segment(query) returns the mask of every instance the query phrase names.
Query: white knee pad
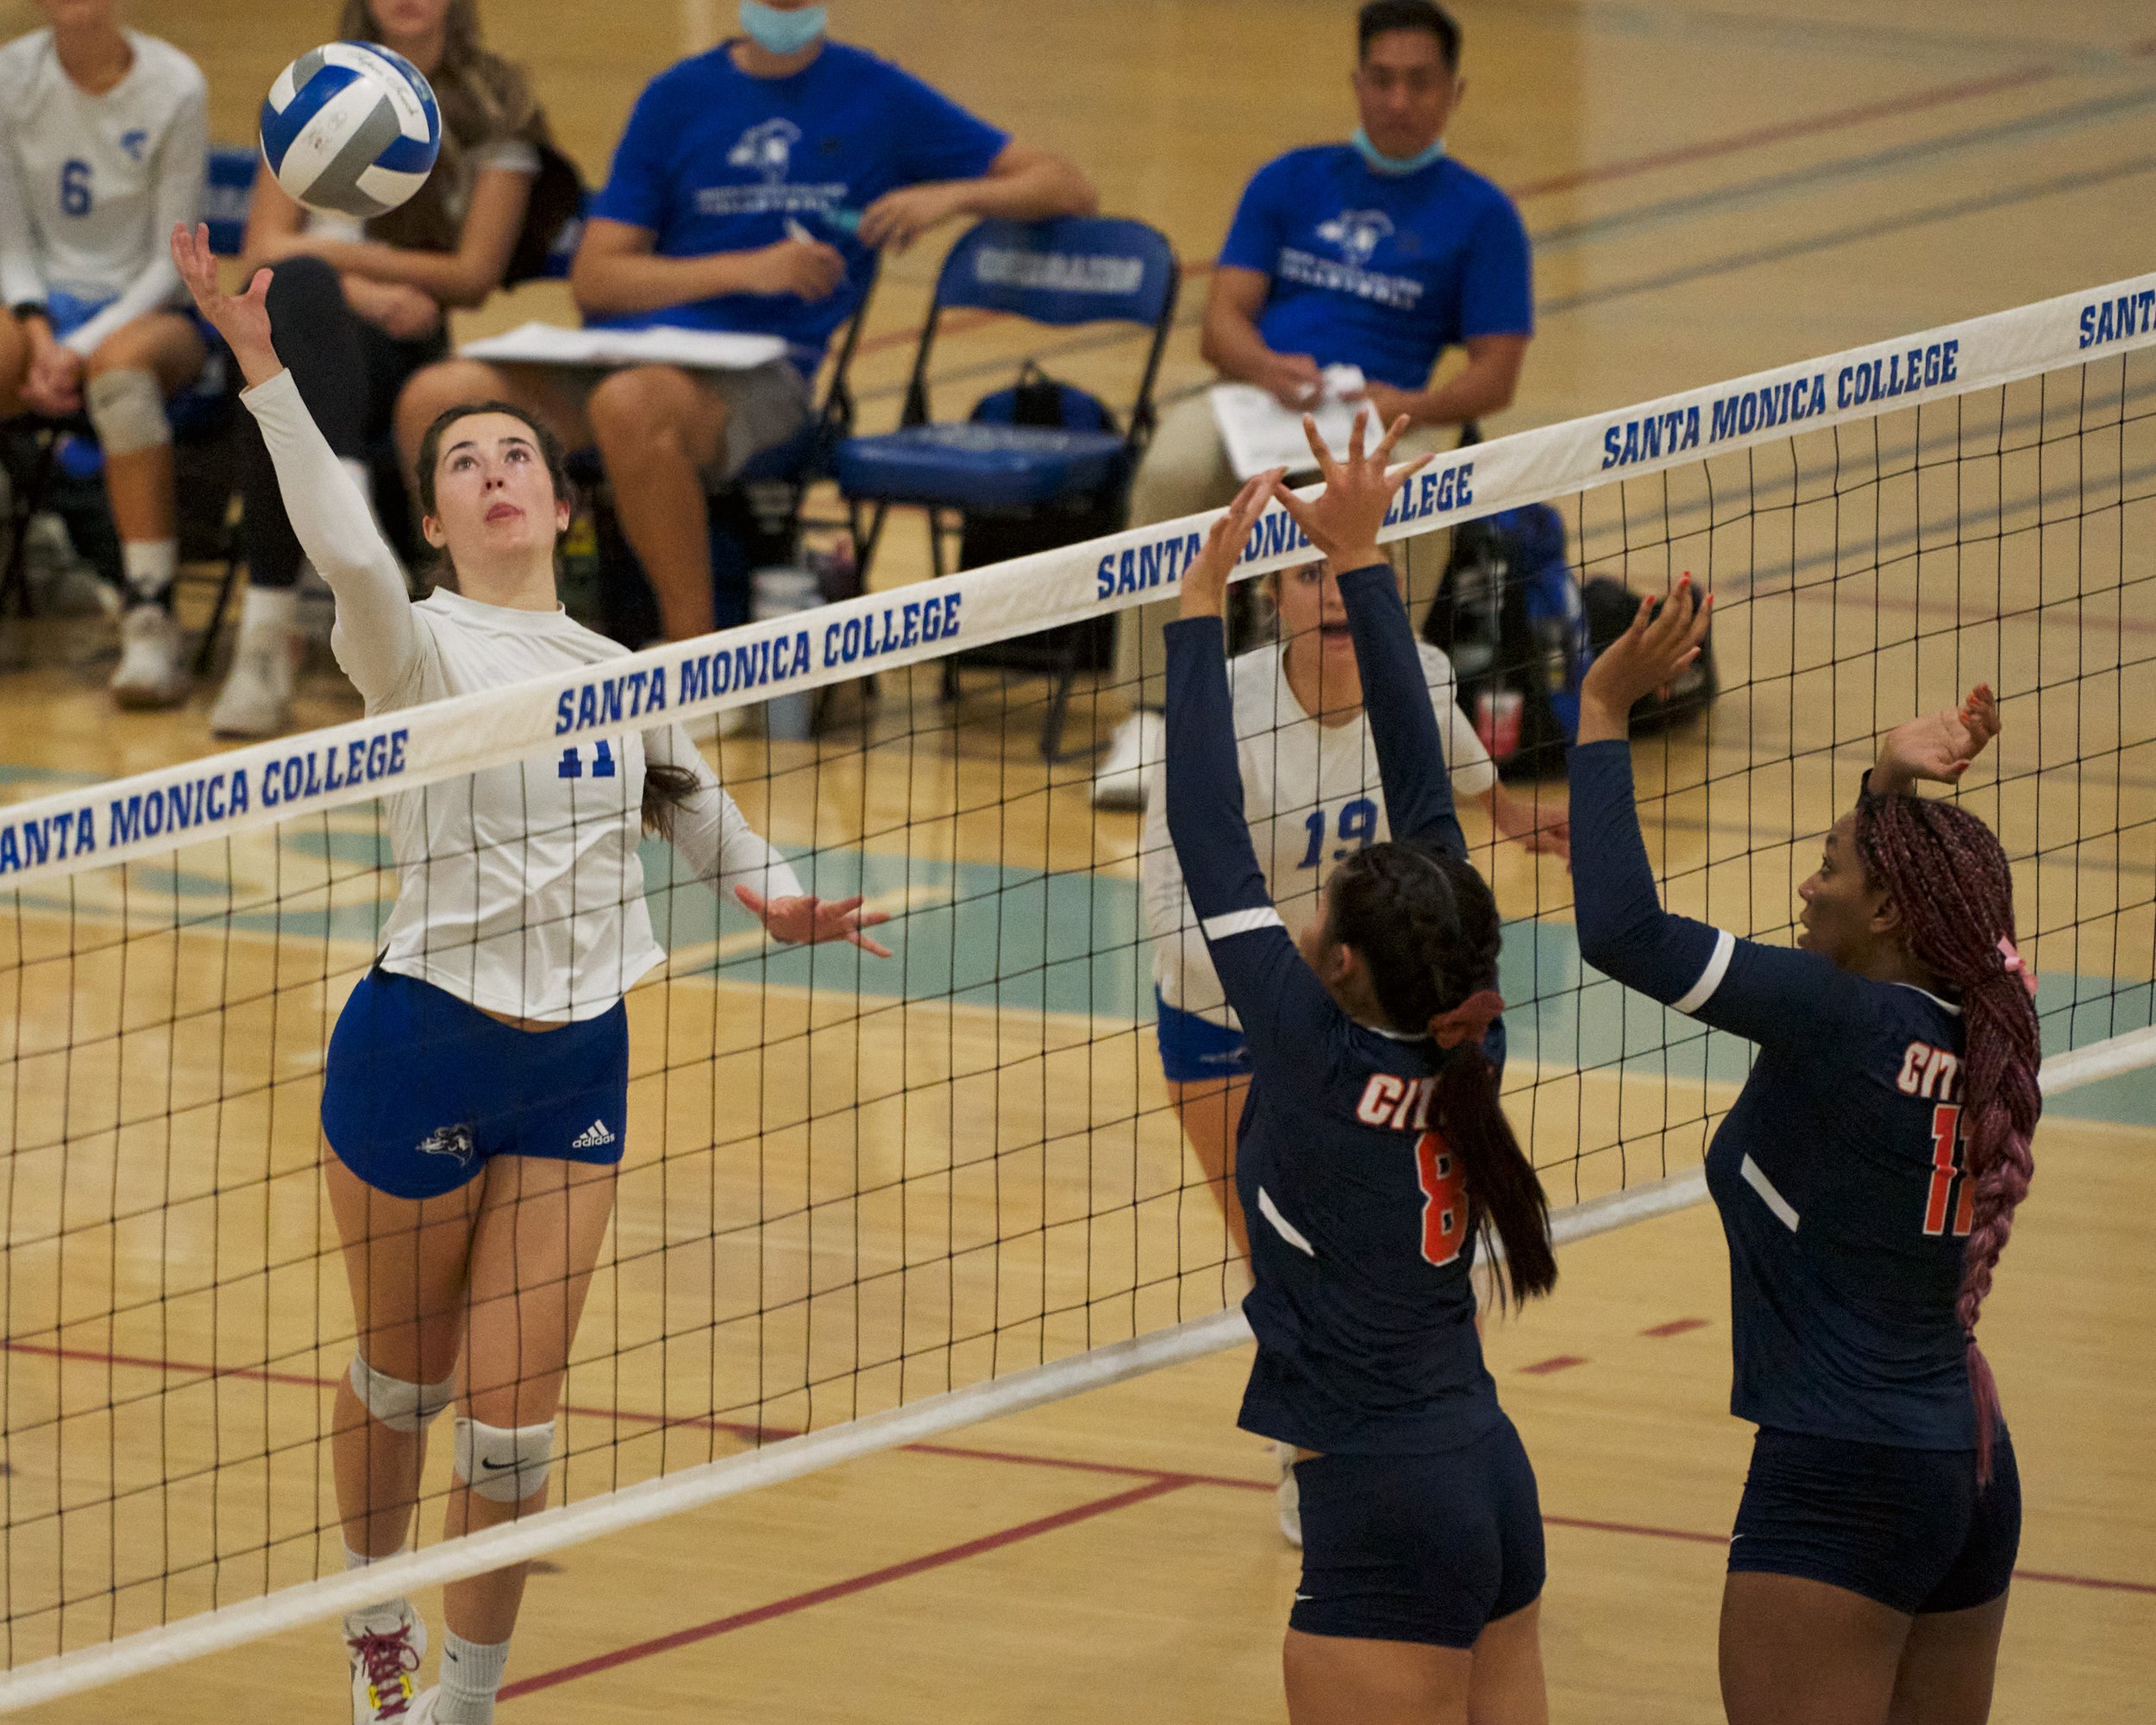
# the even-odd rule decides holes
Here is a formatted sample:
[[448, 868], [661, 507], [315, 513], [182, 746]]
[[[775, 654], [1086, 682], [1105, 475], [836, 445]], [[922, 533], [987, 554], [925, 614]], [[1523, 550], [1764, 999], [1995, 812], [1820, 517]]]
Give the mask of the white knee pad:
[[461, 1415], [454, 1424], [454, 1470], [475, 1495], [498, 1502], [517, 1502], [544, 1488], [549, 1474], [555, 1422], [501, 1429]]
[[348, 1374], [354, 1391], [373, 1419], [392, 1430], [405, 1433], [423, 1432], [453, 1401], [454, 1377], [432, 1384], [412, 1384], [375, 1371], [356, 1352]]
[[154, 374], [142, 369], [128, 368], [102, 372], [89, 379], [83, 392], [86, 411], [103, 450], [110, 456], [122, 456], [172, 441], [161, 391]]

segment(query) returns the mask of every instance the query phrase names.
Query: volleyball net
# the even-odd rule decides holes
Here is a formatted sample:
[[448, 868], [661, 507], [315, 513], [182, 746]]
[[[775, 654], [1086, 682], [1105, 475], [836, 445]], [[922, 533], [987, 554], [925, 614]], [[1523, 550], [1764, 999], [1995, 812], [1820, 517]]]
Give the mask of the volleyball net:
[[[554, 677], [0, 806], [0, 1130], [6, 1137], [4, 1709], [46, 1699], [1242, 1341], [1240, 1264], [1161, 1080], [1138, 816], [1092, 808], [1089, 758], [1045, 761], [1037, 742], [1051, 690], [1011, 652], [1173, 592], [1210, 518], [1200, 516], [885, 593]], [[1961, 797], [1995, 826], [2015, 862], [2022, 949], [2037, 968], [2052, 1095], [2156, 1063], [2156, 275], [1457, 450], [1411, 480], [1385, 533], [1419, 620], [1451, 565], [1458, 599], [1463, 526], [1547, 500], [1562, 519], [1572, 576], [1656, 593], [1684, 570], [1716, 594], [1712, 703], [1635, 743], [1643, 820], [1670, 906], [1772, 941], [1789, 938], [1798, 885], [1887, 727], [1991, 681], [2007, 730]], [[372, 963], [399, 881], [382, 800], [518, 762], [598, 769], [613, 737], [806, 693], [824, 709], [812, 741], [748, 731], [718, 746], [721, 778], [814, 891], [890, 912], [888, 961], [841, 945], [783, 949], [656, 840], [645, 845], [643, 893], [670, 963], [630, 996], [631, 1110], [615, 1215], [571, 1358], [549, 1509], [506, 1527], [442, 1540], [450, 1445], [432, 1447], [412, 1552], [348, 1576], [329, 1464], [330, 1405], [354, 1352], [354, 1320], [320, 1170], [323, 1051], [341, 1004]], [[1706, 1138], [1748, 1070], [1749, 1051], [1582, 969], [1564, 865], [1501, 843], [1471, 803], [1462, 815], [1507, 917], [1507, 1103], [1568, 1239], [1691, 1202]], [[1134, 693], [1087, 670], [1070, 705], [1070, 735], [1105, 738]], [[1277, 509], [1255, 530], [1241, 572], [1253, 577], [1312, 559]]]

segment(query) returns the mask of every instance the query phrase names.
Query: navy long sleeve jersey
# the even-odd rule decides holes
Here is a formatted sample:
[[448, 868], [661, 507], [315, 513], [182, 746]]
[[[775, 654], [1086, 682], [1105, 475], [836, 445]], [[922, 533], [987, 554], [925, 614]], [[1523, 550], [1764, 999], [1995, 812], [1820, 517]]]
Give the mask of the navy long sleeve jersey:
[[[1238, 1189], [1250, 1226], [1255, 1285], [1244, 1308], [1260, 1345], [1238, 1420], [1244, 1428], [1317, 1452], [1349, 1453], [1437, 1453], [1471, 1441], [1502, 1419], [1475, 1328], [1468, 1206], [1457, 1169], [1431, 1118], [1441, 1053], [1429, 1038], [1402, 1038], [1354, 1022], [1304, 963], [1270, 902], [1245, 825], [1220, 622], [1206, 618], [1169, 624], [1166, 793], [1170, 835], [1219, 978], [1248, 1038], [1254, 1073], [1238, 1132]], [[1341, 576], [1392, 832], [1457, 855], [1466, 854], [1412, 631], [1390, 568], [1381, 564]]]
[[1963, 1333], [1954, 1311], [1970, 1222], [1970, 1183], [1959, 1175], [1963, 1026], [1958, 1006], [1915, 988], [1860, 978], [1814, 952], [1763, 945], [1662, 910], [1637, 820], [1628, 743], [1609, 740], [1574, 750], [1570, 768], [1577, 927], [1583, 957], [1603, 973], [1694, 1018], [1759, 1044], [1755, 1065], [1707, 1154], [1707, 1182], [1727, 1234], [1730, 1258], [1733, 1343], [1733, 1414], [1763, 1426], [1814, 1435], [1932, 1450], [1970, 1449], [1976, 1440]]

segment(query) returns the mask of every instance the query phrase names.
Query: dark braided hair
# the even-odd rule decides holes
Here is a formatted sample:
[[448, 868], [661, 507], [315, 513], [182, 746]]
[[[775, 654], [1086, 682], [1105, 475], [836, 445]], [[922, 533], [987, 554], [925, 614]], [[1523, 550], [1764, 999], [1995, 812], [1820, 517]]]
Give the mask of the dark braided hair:
[[[499, 399], [455, 405], [440, 413], [423, 433], [417, 457], [417, 499], [423, 515], [435, 516], [437, 504], [436, 474], [442, 444], [448, 431], [462, 418], [485, 414], [500, 414], [517, 420], [530, 431], [547, 471], [554, 499], [575, 503], [575, 492], [561, 442], [545, 424], [525, 409]], [[676, 813], [696, 792], [699, 780], [687, 768], [647, 759], [645, 765], [641, 818], [644, 831], [671, 838]], [[436, 584], [457, 589], [454, 565], [445, 548], [429, 577]], [[556, 536], [556, 574], [559, 577], [559, 539]]]
[[2008, 969], [2001, 944], [2015, 941], [2013, 883], [2008, 859], [1996, 837], [1980, 819], [1950, 802], [1905, 794], [1865, 797], [1856, 817], [1855, 837], [1870, 882], [1883, 889], [1898, 908], [1904, 944], [1911, 957], [1960, 993], [1965, 1032], [1963, 1082], [1963, 1177], [1972, 1196], [1965, 1271], [1955, 1309], [1967, 1337], [1968, 1372], [1976, 1414], [1979, 1480], [1988, 1480], [1999, 1407], [1995, 1379], [1974, 1336], [1978, 1315], [2034, 1170], [2030, 1140], [2040, 1112], [2039, 1022], [2021, 972]]
[[[1329, 934], [1360, 955], [1382, 1007], [1395, 1030], [1415, 1036], [1479, 992], [1495, 988], [1502, 929], [1494, 894], [1471, 862], [1408, 840], [1374, 844], [1344, 861], [1329, 881]], [[1513, 1299], [1520, 1301], [1550, 1292], [1557, 1276], [1549, 1233], [1546, 1198], [1500, 1103], [1496, 1075], [1476, 1036], [1452, 1050], [1439, 1070], [1435, 1117], [1448, 1148], [1459, 1157], [1469, 1202], [1469, 1220], [1488, 1251], [1492, 1232], [1502, 1244]]]

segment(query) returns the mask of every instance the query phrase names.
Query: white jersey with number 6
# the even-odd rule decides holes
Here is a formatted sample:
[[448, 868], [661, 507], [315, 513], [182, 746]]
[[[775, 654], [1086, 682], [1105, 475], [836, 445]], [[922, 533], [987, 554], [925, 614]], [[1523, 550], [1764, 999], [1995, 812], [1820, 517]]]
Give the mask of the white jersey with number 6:
[[[1284, 648], [1269, 645], [1231, 659], [1228, 668], [1246, 816], [1269, 894], [1291, 935], [1298, 935], [1319, 912], [1322, 887], [1346, 856], [1389, 837], [1374, 743], [1365, 716], [1328, 727], [1307, 713], [1287, 680]], [[1228, 1026], [1235, 1025], [1186, 891], [1167, 825], [1164, 768], [1155, 767], [1149, 783], [1141, 856], [1142, 896], [1151, 940], [1156, 986], [1165, 1004]], [[1453, 668], [1442, 650], [1424, 643], [1420, 653], [1457, 796], [1484, 796], [1498, 781], [1488, 752], [1456, 700]]]
[[181, 285], [169, 254], [168, 236], [173, 224], [196, 223], [202, 209], [208, 141], [206, 80], [191, 59], [161, 40], [128, 30], [134, 62], [117, 85], [99, 97], [82, 91], [61, 66], [51, 28], [33, 32], [0, 47], [0, 292], [9, 308], [46, 302], [54, 293], [104, 308], [66, 340], [85, 356], [122, 324], [174, 302]]

